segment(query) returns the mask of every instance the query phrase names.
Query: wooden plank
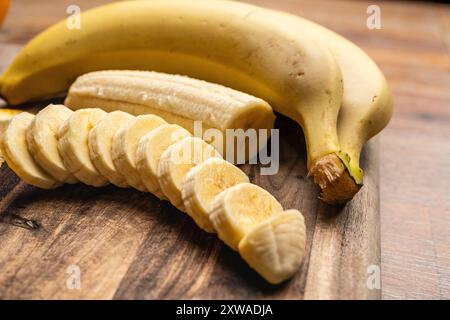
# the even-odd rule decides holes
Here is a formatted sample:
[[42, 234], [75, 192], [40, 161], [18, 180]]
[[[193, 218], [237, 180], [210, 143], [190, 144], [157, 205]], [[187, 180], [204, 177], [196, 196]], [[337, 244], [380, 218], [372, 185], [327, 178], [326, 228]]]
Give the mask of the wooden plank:
[[[318, 22], [343, 34], [364, 48], [383, 69], [393, 90], [395, 99], [395, 114], [392, 122], [380, 137], [381, 221], [382, 271], [383, 297], [388, 299], [413, 298], [450, 298], [450, 261], [448, 248], [450, 244], [450, 211], [449, 190], [450, 172], [448, 162], [450, 156], [449, 123], [449, 85], [450, 81], [449, 34], [450, 15], [448, 6], [422, 2], [351, 1], [295, 0], [253, 0], [254, 3], [298, 14]], [[11, 11], [0, 33], [0, 64], [4, 65], [3, 54], [6, 43], [16, 45], [25, 43], [40, 30], [67, 16], [66, 7], [73, 2], [68, 0], [56, 1], [46, 0], [36, 1], [16, 0], [11, 2]], [[380, 5], [382, 16], [382, 30], [368, 30], [366, 26], [366, 7], [373, 4]], [[77, 0], [83, 10], [109, 1], [105, 0]], [[7, 186], [1, 195], [7, 194], [17, 181], [10, 177], [6, 182]], [[9, 176], [8, 171], [1, 171], [1, 175]]]
[[[142, 207], [153, 206], [153, 213], [158, 205], [153, 197], [148, 196], [144, 197], [129, 190], [115, 190], [111, 187], [100, 189], [95, 189], [84, 186], [66, 186], [50, 192], [27, 186], [21, 182], [12, 191], [11, 200], [2, 211], [1, 218], [0, 237], [2, 241], [0, 285], [0, 299], [17, 298], [25, 299], [48, 298], [111, 298], [133, 258], [149, 227], [151, 218]], [[82, 288], [87, 290], [68, 290], [66, 284], [68, 277], [67, 271], [70, 266], [77, 266], [81, 269]], [[29, 228], [13, 223], [19, 217], [33, 222], [34, 228]], [[9, 219], [8, 215], [14, 215], [14, 220]], [[5, 166], [1, 172], [9, 170]]]

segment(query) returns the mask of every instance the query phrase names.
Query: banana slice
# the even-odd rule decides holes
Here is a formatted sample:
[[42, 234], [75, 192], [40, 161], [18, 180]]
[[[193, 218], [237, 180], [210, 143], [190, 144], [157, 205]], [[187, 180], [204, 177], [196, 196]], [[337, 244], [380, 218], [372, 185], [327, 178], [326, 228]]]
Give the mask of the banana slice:
[[306, 229], [303, 216], [298, 210], [291, 209], [278, 214], [264, 221], [246, 234], [239, 244], [239, 253], [246, 262], [269, 282], [273, 284], [277, 284], [293, 276], [300, 267], [305, 254], [306, 236]]
[[183, 203], [187, 213], [192, 217], [199, 227], [208, 232], [216, 232], [209, 216], [211, 209], [211, 205], [216, 195], [225, 190], [237, 184], [242, 183], [249, 182], [248, 176], [237, 167], [222, 159], [218, 158], [211, 158], [194, 167], [187, 173], [182, 190], [182, 195]]
[[[23, 110], [15, 109], [0, 108], [0, 147], [1, 145], [1, 140], [3, 137], [5, 131], [11, 119], [16, 115], [20, 113], [25, 112]], [[0, 168], [2, 164], [3, 164], [4, 160], [1, 147], [0, 148]]]
[[127, 125], [118, 130], [113, 139], [112, 149], [111, 150], [113, 162], [116, 168], [125, 178], [128, 184], [139, 191], [146, 191], [146, 188], [136, 168], [136, 152], [139, 141], [143, 136], [152, 130], [166, 123], [163, 119], [157, 116], [148, 114], [149, 115], [144, 115], [138, 116]]
[[216, 149], [199, 138], [195, 137], [188, 137], [170, 146], [167, 150], [162, 153], [157, 175], [159, 180], [161, 189], [165, 195], [175, 207], [182, 211], [185, 211], [182, 199], [181, 192], [185, 176], [191, 168], [209, 158], [216, 157], [221, 158], [220, 154]]
[[129, 185], [126, 181], [125, 177], [116, 169], [112, 159], [112, 148], [113, 138], [116, 132], [122, 127], [130, 123], [135, 117], [127, 113], [120, 111], [115, 111], [108, 114], [96, 124], [89, 134], [88, 147], [89, 145], [90, 158], [97, 170], [113, 184], [119, 187], [129, 187]]
[[11, 119], [15, 116], [19, 114], [24, 112], [24, 110], [16, 109], [0, 108], [0, 134], [1, 136], [6, 129]]
[[42, 169], [34, 160], [28, 149], [26, 138], [26, 133], [32, 122], [34, 117], [31, 113], [24, 112], [11, 119], [4, 133], [4, 136], [2, 140], [2, 149], [4, 152], [5, 159], [8, 165], [22, 180], [31, 185], [46, 189], [51, 189], [59, 186], [62, 184], [57, 181]]
[[239, 241], [252, 229], [263, 221], [283, 211], [281, 204], [268, 192], [259, 186], [249, 183], [240, 183], [223, 191], [216, 196], [211, 206], [212, 208], [209, 216], [218, 235], [225, 243], [235, 250], [238, 250]]
[[51, 104], [38, 112], [34, 118], [26, 134], [28, 148], [35, 161], [49, 174], [55, 179], [63, 183], [77, 183], [78, 181], [74, 175], [69, 171], [63, 162], [58, 150], [58, 134], [60, 129], [64, 123], [74, 112], [63, 105], [55, 105]]
[[136, 155], [136, 167], [147, 190], [156, 196], [161, 199], [166, 199], [160, 187], [157, 172], [162, 153], [171, 145], [183, 139], [191, 136], [191, 134], [185, 129], [177, 125], [171, 124], [164, 124], [151, 131], [141, 138], [138, 145]]
[[88, 138], [90, 130], [102, 119], [108, 114], [102, 110], [95, 108], [81, 109], [74, 112], [64, 123], [59, 132], [58, 149], [65, 165], [74, 176], [82, 182], [88, 185], [99, 187], [107, 184], [108, 180], [100, 174], [91, 161], [88, 144]]

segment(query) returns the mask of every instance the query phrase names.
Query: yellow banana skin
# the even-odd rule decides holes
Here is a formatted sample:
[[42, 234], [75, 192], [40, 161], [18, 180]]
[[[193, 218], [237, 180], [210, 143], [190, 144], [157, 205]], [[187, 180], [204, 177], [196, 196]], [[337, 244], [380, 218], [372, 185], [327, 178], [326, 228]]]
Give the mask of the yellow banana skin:
[[[333, 204], [340, 204], [352, 198], [362, 184], [363, 180], [363, 171], [360, 167], [359, 161], [362, 148], [367, 141], [386, 127], [392, 117], [393, 109], [393, 101], [391, 92], [383, 74], [373, 60], [362, 50], [354, 44], [336, 33], [315, 23], [291, 14], [283, 13], [285, 17], [284, 22], [299, 30], [307, 30], [307, 34], [318, 41], [326, 44], [333, 54], [339, 65], [342, 73], [344, 85], [344, 94], [338, 120], [338, 134], [341, 151], [335, 155], [331, 155], [327, 159], [323, 158], [319, 161], [327, 161], [332, 168], [334, 172], [321, 172], [325, 166], [313, 167], [310, 171], [314, 176], [317, 183], [321, 186], [322, 192], [321, 198], [326, 202]], [[336, 175], [336, 180], [331, 180], [324, 175]], [[347, 170], [352, 179], [346, 175]]]
[[230, 1], [209, 1], [156, 0], [118, 2], [81, 13], [81, 29], [68, 30], [65, 21], [56, 24], [39, 35], [26, 45], [0, 79], [0, 92], [11, 104], [48, 97], [67, 90], [76, 77], [86, 72], [109, 69], [140, 69], [182, 74], [218, 83], [255, 95], [269, 102], [276, 110], [300, 123], [305, 133], [308, 149], [308, 157], [310, 165], [325, 155], [339, 151], [336, 126], [337, 116], [342, 100], [342, 79], [339, 67], [327, 47], [284, 24], [282, 14], [254, 6]]

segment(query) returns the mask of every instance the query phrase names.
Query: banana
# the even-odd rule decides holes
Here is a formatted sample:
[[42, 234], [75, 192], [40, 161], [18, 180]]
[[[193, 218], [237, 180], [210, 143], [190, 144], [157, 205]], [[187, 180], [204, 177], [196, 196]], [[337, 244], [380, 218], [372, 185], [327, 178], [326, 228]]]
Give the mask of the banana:
[[160, 199], [166, 199], [160, 187], [157, 172], [159, 166], [161, 155], [169, 146], [183, 139], [192, 136], [189, 132], [180, 126], [173, 124], [163, 124], [145, 135], [139, 141], [136, 153], [136, 168], [140, 176], [148, 191], [156, 196]]
[[392, 95], [384, 76], [373, 60], [362, 50], [354, 44], [334, 32], [308, 20], [290, 14], [284, 13], [283, 22], [299, 32], [305, 32], [318, 41], [326, 44], [333, 54], [341, 69], [344, 86], [344, 94], [338, 120], [338, 136], [341, 149], [337, 154], [333, 153], [318, 160], [310, 166], [310, 175], [314, 176], [315, 182], [322, 188], [321, 199], [330, 204], [340, 204], [350, 200], [363, 184], [363, 171], [360, 167], [359, 161], [362, 148], [367, 141], [386, 127], [392, 117], [393, 109]]
[[188, 137], [170, 146], [162, 153], [157, 173], [161, 189], [164, 194], [175, 207], [182, 211], [185, 211], [181, 195], [181, 191], [185, 177], [189, 170], [198, 164], [212, 157], [216, 157], [221, 158], [220, 153], [211, 146], [202, 140], [196, 137]]
[[98, 187], [106, 185], [108, 181], [105, 177], [100, 174], [91, 161], [88, 143], [89, 132], [98, 122], [106, 116], [106, 112], [100, 109], [92, 108], [94, 109], [84, 109], [75, 111], [63, 124], [58, 134], [58, 149], [64, 164], [73, 175], [79, 180], [85, 184]]
[[79, 181], [76, 178], [67, 168], [63, 162], [58, 150], [58, 134], [60, 129], [64, 123], [74, 112], [63, 105], [55, 105], [51, 104], [40, 111], [39, 111], [33, 120], [26, 134], [28, 149], [34, 160], [50, 175], [56, 180], [65, 183], [75, 183]]
[[298, 210], [291, 209], [280, 213], [264, 221], [248, 232], [239, 243], [238, 249], [241, 256], [246, 262], [269, 282], [273, 284], [277, 284], [293, 276], [296, 271], [300, 268], [305, 253], [306, 237], [306, 229], [303, 216]]
[[[23, 112], [23, 110], [15, 109], [0, 108], [0, 147], [1, 145], [1, 141], [5, 131], [8, 125], [10, 120], [16, 115]], [[1, 167], [4, 161], [4, 157], [3, 156], [1, 146], [0, 149], [0, 167]]]
[[129, 187], [129, 185], [126, 181], [125, 177], [116, 169], [112, 159], [112, 150], [113, 138], [116, 132], [122, 127], [130, 123], [134, 118], [133, 116], [127, 113], [119, 111], [115, 111], [107, 114], [105, 117], [95, 124], [89, 134], [88, 142], [90, 158], [92, 162], [101, 175], [107, 178], [109, 182], [119, 187]]
[[34, 160], [28, 149], [26, 138], [26, 133], [32, 123], [34, 116], [26, 111], [13, 117], [10, 121], [4, 133], [2, 141], [2, 149], [4, 153], [4, 157], [8, 165], [22, 180], [31, 185], [46, 189], [50, 189], [55, 188], [61, 185], [61, 182], [57, 181], [39, 166]]
[[110, 4], [81, 13], [83, 28], [69, 31], [64, 20], [41, 33], [23, 48], [0, 79], [0, 94], [12, 103], [16, 103], [48, 97], [67, 90], [72, 82], [80, 75], [92, 71], [112, 69], [137, 69], [180, 74], [221, 84], [251, 94], [268, 102], [277, 111], [297, 121], [303, 127], [308, 151], [308, 167], [321, 166], [319, 160], [330, 154], [338, 154], [340, 149], [337, 133], [337, 119], [343, 96], [342, 74], [339, 66], [326, 44], [310, 36], [307, 28], [285, 24], [285, 14], [238, 2], [200, 0], [196, 1], [168, 0], [127, 1]]
[[[275, 117], [269, 104], [263, 100], [252, 96], [220, 85], [182, 76], [155, 72], [133, 71], [101, 71], [90, 73], [80, 76], [70, 88], [65, 104], [73, 109], [93, 107], [97, 106], [106, 111], [120, 110], [136, 114], [150, 113], [161, 117], [170, 123], [177, 124], [194, 133], [194, 121], [200, 121], [202, 131], [212, 128], [219, 130], [221, 142], [220, 146], [215, 146], [224, 156], [226, 151], [226, 130], [240, 128], [245, 129], [272, 129]], [[241, 146], [237, 145], [236, 150], [248, 150], [245, 145]], [[261, 141], [260, 143], [263, 147], [267, 141]], [[244, 142], [237, 140], [232, 143]], [[250, 157], [255, 155], [250, 153]]]
[[136, 152], [139, 141], [144, 135], [156, 128], [167, 123], [161, 118], [154, 115], [142, 115], [133, 119], [129, 124], [122, 127], [117, 131], [113, 138], [111, 153], [113, 162], [118, 171], [124, 176], [128, 184], [139, 191], [147, 191], [136, 167]]
[[187, 174], [182, 187], [182, 195], [183, 203], [187, 213], [191, 216], [198, 226], [209, 233], [216, 232], [209, 217], [209, 213], [211, 210], [211, 205], [216, 195], [228, 188], [240, 183], [250, 182], [248, 176], [237, 167], [222, 159], [218, 158], [210, 158], [191, 169]]
[[281, 204], [267, 191], [256, 185], [249, 183], [240, 183], [223, 191], [216, 196], [211, 206], [211, 210], [209, 216], [220, 239], [233, 249], [238, 250], [239, 243], [246, 234], [253, 228], [263, 221], [283, 211]]

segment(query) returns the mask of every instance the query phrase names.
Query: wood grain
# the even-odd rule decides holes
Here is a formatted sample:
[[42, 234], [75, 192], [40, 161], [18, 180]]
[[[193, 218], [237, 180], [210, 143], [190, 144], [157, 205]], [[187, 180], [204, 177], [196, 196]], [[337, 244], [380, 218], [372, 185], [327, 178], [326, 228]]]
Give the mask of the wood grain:
[[[343, 1], [253, 0], [258, 4], [298, 14], [320, 23], [344, 35], [362, 47], [382, 68], [394, 93], [395, 105], [394, 117], [387, 129], [380, 135], [380, 164], [382, 285], [383, 299], [431, 299], [450, 298], [450, 218], [450, 111], [448, 107], [450, 103], [450, 11], [447, 5], [421, 2]], [[56, 1], [46, 0], [36, 1], [14, 0], [11, 6], [11, 11], [0, 33], [0, 68], [4, 67], [11, 57], [12, 51], [5, 52], [5, 48], [18, 47], [44, 28], [66, 16], [65, 10], [73, 1], [66, 0]], [[382, 16], [382, 30], [368, 30], [366, 26], [366, 8], [373, 4], [380, 5]], [[14, 198], [11, 194], [16, 182], [7, 172], [2, 170], [0, 174], [9, 177], [1, 191], [2, 203]], [[313, 208], [316, 203], [291, 193], [290, 198], [300, 198], [291, 203]], [[83, 10], [107, 1], [101, 0], [89, 1], [77, 0]], [[297, 290], [301, 292], [306, 279], [296, 280]], [[314, 216], [306, 218], [311, 230], [315, 225]], [[139, 281], [152, 281], [144, 278], [134, 281], [134, 286], [139, 288]], [[118, 291], [124, 296], [126, 285], [122, 285]], [[312, 236], [310, 229], [308, 240]], [[234, 255], [231, 251], [227, 257]]]

